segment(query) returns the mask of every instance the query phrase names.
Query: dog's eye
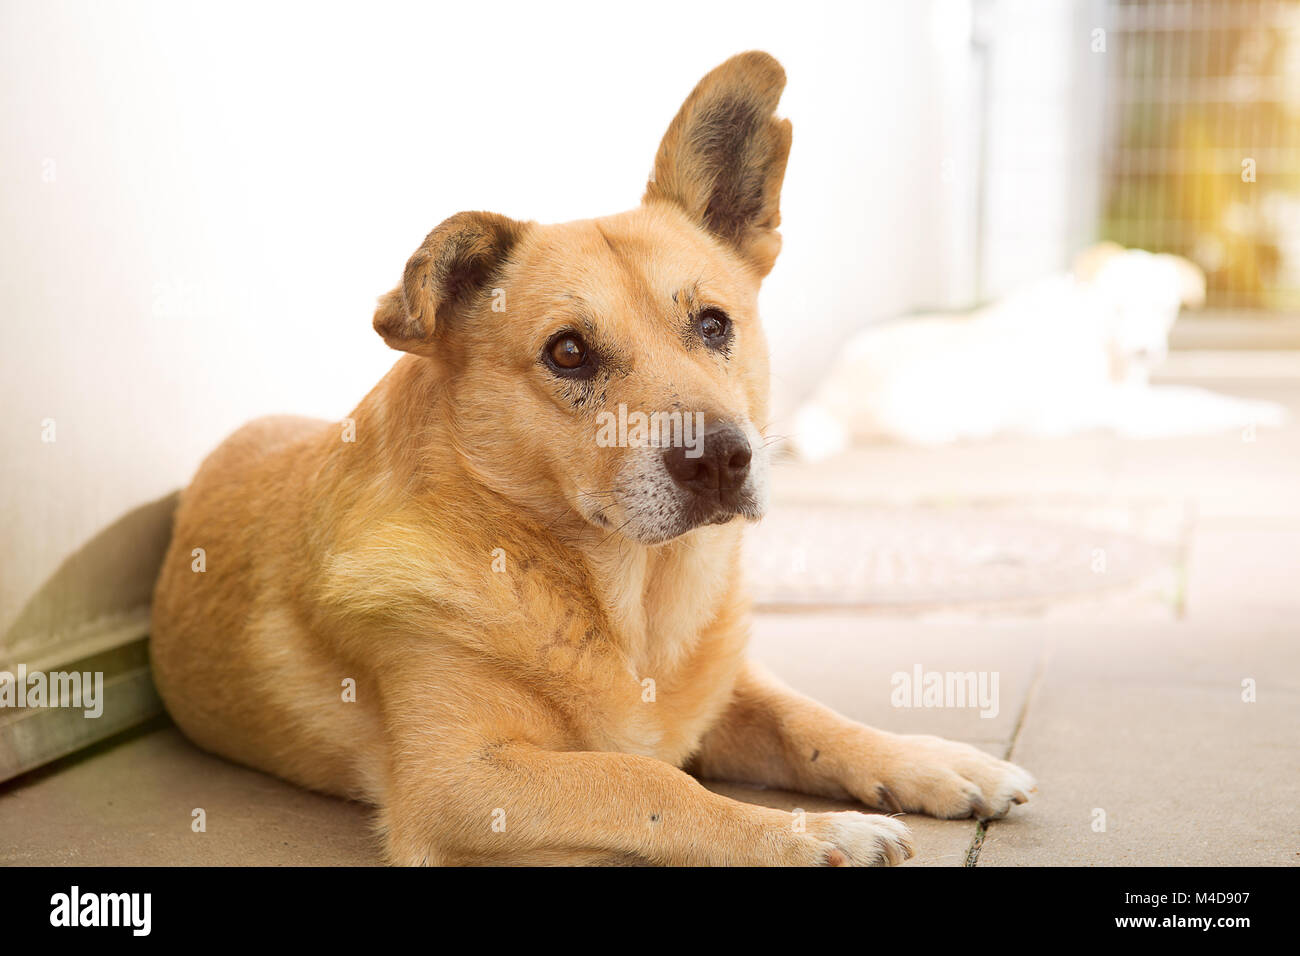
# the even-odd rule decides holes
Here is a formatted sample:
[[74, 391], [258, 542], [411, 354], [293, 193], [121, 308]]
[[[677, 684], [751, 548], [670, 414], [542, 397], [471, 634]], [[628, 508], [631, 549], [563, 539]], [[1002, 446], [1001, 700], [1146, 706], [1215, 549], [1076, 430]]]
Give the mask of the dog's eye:
[[589, 366], [590, 360], [588, 348], [581, 336], [571, 332], [565, 332], [552, 339], [545, 349], [545, 356], [550, 365], [558, 371], [571, 373]]
[[710, 347], [719, 348], [725, 344], [729, 335], [731, 325], [729, 317], [722, 310], [715, 308], [706, 308], [698, 316], [697, 323], [701, 337]]

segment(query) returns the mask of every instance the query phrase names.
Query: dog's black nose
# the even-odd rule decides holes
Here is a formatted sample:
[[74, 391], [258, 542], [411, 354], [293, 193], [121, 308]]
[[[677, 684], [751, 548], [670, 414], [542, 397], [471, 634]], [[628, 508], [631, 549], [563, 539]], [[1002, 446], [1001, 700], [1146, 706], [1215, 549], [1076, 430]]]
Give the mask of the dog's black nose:
[[675, 483], [698, 497], [717, 495], [720, 504], [734, 505], [737, 494], [747, 478], [752, 455], [751, 447], [744, 433], [736, 426], [729, 424], [709, 425], [693, 448], [684, 444], [671, 446], [664, 453], [665, 467]]

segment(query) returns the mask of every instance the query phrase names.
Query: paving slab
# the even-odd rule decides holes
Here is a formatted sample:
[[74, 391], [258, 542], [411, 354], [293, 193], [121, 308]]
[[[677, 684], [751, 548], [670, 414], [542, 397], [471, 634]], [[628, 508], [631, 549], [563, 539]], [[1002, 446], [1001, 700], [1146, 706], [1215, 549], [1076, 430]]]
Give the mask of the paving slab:
[[[1300, 646], [1294, 614], [1227, 612], [1198, 623], [1077, 622], [1054, 631], [1041, 678], [1034, 690], [1011, 757], [1038, 773], [1040, 793], [1014, 825], [991, 823], [976, 865], [1300, 865]], [[1242, 700], [1245, 680], [1255, 681], [1255, 703]]]
[[[749, 653], [791, 687], [853, 719], [894, 732], [934, 734], [975, 743], [1009, 749], [1044, 648], [1045, 624], [1035, 620], [900, 621], [848, 614], [760, 615], [755, 621]], [[987, 687], [997, 690], [996, 707], [962, 706], [894, 706], [895, 675], [914, 677], [917, 667], [926, 672], [987, 675]]]
[[[1300, 621], [1300, 519], [1272, 516], [1259, 519], [1207, 519], [1199, 521], [1191, 537], [1187, 573], [1186, 614], [1193, 622], [1230, 608], [1240, 611], [1289, 611]], [[1299, 460], [1296, 467], [1297, 496], [1300, 496], [1300, 464]], [[1295, 630], [1300, 634], [1300, 623]]]
[[[314, 793], [206, 754], [189, 743], [173, 726], [154, 726], [98, 746], [88, 753], [14, 780], [0, 788], [0, 865], [150, 866], [220, 866], [255, 864], [272, 866], [379, 865], [379, 844], [371, 832], [367, 807]], [[192, 831], [196, 808], [206, 811], [206, 832]]]

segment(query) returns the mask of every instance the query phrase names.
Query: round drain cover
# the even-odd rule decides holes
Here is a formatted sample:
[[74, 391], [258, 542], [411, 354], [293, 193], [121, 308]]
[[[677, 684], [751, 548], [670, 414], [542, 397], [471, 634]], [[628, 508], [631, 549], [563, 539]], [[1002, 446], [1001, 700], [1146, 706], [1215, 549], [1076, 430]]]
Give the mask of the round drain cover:
[[1131, 588], [1168, 571], [1173, 564], [1173, 548], [1131, 535], [997, 508], [779, 504], [746, 538], [746, 562], [752, 591], [759, 607], [833, 605], [928, 609], [986, 604], [1035, 603]]

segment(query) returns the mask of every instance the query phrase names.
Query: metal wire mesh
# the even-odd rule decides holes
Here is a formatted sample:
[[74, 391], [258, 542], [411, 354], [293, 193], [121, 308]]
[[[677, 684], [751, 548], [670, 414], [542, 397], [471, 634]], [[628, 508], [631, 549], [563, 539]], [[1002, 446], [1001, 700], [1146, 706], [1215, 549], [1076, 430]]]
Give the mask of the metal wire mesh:
[[1208, 274], [1208, 304], [1222, 309], [1300, 312], [1300, 3], [1295, 0], [1109, 0], [1108, 11], [1107, 139], [1104, 166], [1106, 181], [1102, 234], [1124, 245], [1177, 253], [1196, 260]]

